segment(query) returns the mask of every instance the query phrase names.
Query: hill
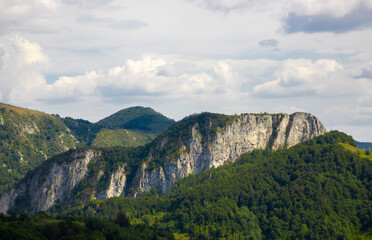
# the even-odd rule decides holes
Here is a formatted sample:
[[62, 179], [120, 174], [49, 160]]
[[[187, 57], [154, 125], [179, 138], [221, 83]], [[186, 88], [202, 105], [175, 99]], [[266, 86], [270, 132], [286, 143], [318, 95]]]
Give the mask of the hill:
[[11, 190], [1, 196], [0, 201], [0, 212], [8, 212], [13, 209], [21, 212], [25, 210], [31, 213], [47, 210], [55, 205], [66, 206], [82, 206], [93, 199], [104, 199], [117, 196], [140, 196], [145, 192], [155, 188], [157, 192], [163, 194], [172, 189], [175, 183], [190, 174], [197, 174], [205, 170], [222, 165], [226, 163], [236, 161], [240, 155], [258, 148], [264, 149], [268, 148], [273, 150], [290, 147], [326, 132], [322, 124], [313, 116], [307, 113], [281, 114], [243, 114], [239, 116], [230, 116], [221, 114], [203, 113], [190, 116], [175, 124], [147, 145], [134, 148], [115, 147], [107, 148], [97, 148], [72, 150], [56, 156], [46, 161], [31, 172]]
[[[170, 119], [148, 107], [137, 107], [132, 107], [124, 109], [105, 118], [95, 123], [80, 119], [75, 119], [68, 117], [63, 119], [64, 123], [70, 128], [73, 133], [80, 141], [82, 146], [107, 146], [107, 144], [97, 144], [97, 142], [103, 143], [104, 141], [110, 142], [110, 146], [136, 146], [143, 145], [151, 141], [158, 134], [166, 130], [170, 126], [176, 122]], [[129, 130], [126, 135], [124, 131], [116, 131], [122, 129]], [[99, 132], [112, 129], [114, 131], [108, 131], [101, 133]], [[110, 137], [107, 140], [103, 139], [104, 136]]]
[[153, 133], [158, 134], [162, 132], [175, 123], [175, 121], [168, 118], [150, 108], [137, 106], [124, 109], [112, 115], [97, 122], [95, 125], [99, 126], [106, 129], [127, 129]]
[[77, 141], [60, 119], [44, 113], [0, 103], [0, 193], [22, 178], [29, 170], [33, 169], [42, 162], [48, 158], [54, 155], [76, 147]]
[[[9, 188], [15, 183], [25, 176], [27, 172], [33, 169], [48, 158], [56, 154], [79, 147], [86, 147], [90, 146], [99, 147], [122, 146], [131, 147], [144, 145], [156, 137], [159, 131], [163, 130], [175, 121], [169, 119], [149, 108], [137, 107], [123, 110], [111, 116], [97, 124], [81, 119], [75, 119], [68, 117], [62, 118], [57, 115], [50, 115], [37, 111], [0, 103], [0, 194]], [[134, 130], [120, 129], [123, 124]]]
[[54, 211], [70, 215], [112, 217], [119, 211], [125, 211], [132, 223], [144, 223], [157, 229], [175, 233], [176, 237], [181, 235], [185, 239], [248, 239], [370, 239], [372, 228], [372, 162], [344, 148], [340, 143], [355, 145], [350, 136], [334, 131], [301, 143], [291, 148], [275, 151], [267, 150], [258, 150], [242, 155], [236, 162], [189, 176], [175, 184], [173, 190], [160, 197], [155, 188], [140, 198], [113, 198], [102, 201], [92, 200], [85, 207], [69, 208], [55, 208]]

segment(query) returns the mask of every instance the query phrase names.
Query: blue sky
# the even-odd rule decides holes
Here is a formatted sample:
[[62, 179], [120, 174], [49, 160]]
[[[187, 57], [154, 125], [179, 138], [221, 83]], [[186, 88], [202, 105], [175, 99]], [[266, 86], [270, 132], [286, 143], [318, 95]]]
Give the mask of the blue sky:
[[146, 0], [126, 1], [104, 0], [0, 0], [0, 101], [45, 112], [86, 119], [94, 122], [124, 108], [138, 105], [151, 107], [169, 117], [178, 120], [190, 114], [205, 111], [230, 114], [255, 112], [288, 113], [299, 111], [311, 112], [330, 130], [335, 129], [346, 132], [359, 141], [372, 141], [372, 0], [285, 0], [281, 1], [265, 0]]

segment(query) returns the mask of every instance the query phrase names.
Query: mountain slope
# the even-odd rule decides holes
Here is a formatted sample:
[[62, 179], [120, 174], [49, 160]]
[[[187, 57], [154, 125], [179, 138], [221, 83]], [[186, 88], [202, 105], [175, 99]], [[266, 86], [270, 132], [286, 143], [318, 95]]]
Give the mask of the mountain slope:
[[156, 137], [156, 134], [133, 131], [125, 129], [109, 130], [104, 129], [99, 131], [93, 141], [92, 146], [95, 147], [108, 147], [117, 146], [134, 147], [146, 145], [148, 143]]
[[108, 117], [101, 120], [95, 124], [101, 128], [110, 129], [126, 129], [135, 130], [154, 133], [157, 134], [162, 132], [175, 123], [175, 121], [168, 118], [150, 108], [137, 106], [124, 109]]
[[[97, 141], [102, 142], [107, 141], [102, 137], [107, 136], [107, 132], [99, 134], [101, 131], [110, 130], [111, 135], [109, 137], [115, 136], [116, 141], [112, 142], [112, 138], [106, 140], [111, 142], [112, 146], [134, 146], [143, 145], [151, 141], [158, 134], [166, 130], [170, 126], [176, 122], [170, 119], [148, 107], [129, 107], [131, 108], [124, 109], [101, 120], [96, 123], [92, 123], [81, 119], [74, 119], [69, 117], [63, 118], [64, 123], [70, 128], [72, 132], [84, 146], [105, 146], [105, 144], [97, 144]], [[124, 135], [122, 129], [130, 130], [131, 135], [135, 135], [138, 137], [129, 136], [130, 142], [125, 133]]]
[[75, 147], [77, 143], [77, 141], [60, 119], [56, 117], [36, 111], [31, 110], [0, 103], [0, 193], [24, 176], [27, 172], [35, 167], [49, 157]]
[[258, 114], [245, 114], [238, 116], [229, 116], [220, 114], [202, 113], [204, 114], [193, 115], [175, 124], [145, 147], [132, 148], [84, 149], [73, 151], [54, 157], [38, 167], [10, 191], [2, 195], [0, 199], [0, 212], [6, 212], [12, 209], [25, 210], [33, 213], [43, 210], [47, 210], [55, 204], [68, 205], [83, 205], [92, 199], [103, 199], [116, 196], [140, 196], [144, 191], [148, 191], [154, 188], [160, 193], [165, 193], [172, 188], [176, 181], [182, 179], [188, 175], [193, 174], [237, 160], [240, 155], [258, 148], [264, 149], [268, 148], [275, 149], [290, 147], [300, 142], [325, 133], [326, 131], [322, 124], [312, 115], [306, 113], [262, 115]]
[[67, 209], [64, 213], [69, 215], [114, 217], [117, 212], [125, 211], [132, 222], [149, 224], [157, 229], [185, 234], [194, 239], [371, 239], [372, 213], [372, 162], [344, 148], [340, 143], [355, 145], [352, 138], [342, 133], [334, 131], [289, 148], [276, 151], [258, 150], [242, 155], [236, 162], [189, 176], [175, 184], [173, 190], [162, 196], [158, 196], [155, 189], [141, 198], [113, 198], [103, 201], [92, 201], [83, 208]]
[[[51, 115], [36, 111], [0, 103], [0, 194], [23, 177], [28, 171], [33, 169], [42, 162], [53, 155], [78, 147], [84, 147], [91, 146], [98, 147], [121, 146], [133, 147], [146, 144], [156, 137], [159, 131], [164, 130], [175, 121], [169, 119], [149, 108], [137, 107], [126, 109], [114, 114], [97, 124], [81, 119], [73, 119], [69, 117], [62, 118], [57, 115]], [[120, 125], [126, 124], [135, 130], [128, 130], [120, 129]], [[145, 123], [143, 119], [150, 120]], [[116, 128], [113, 130], [106, 130], [111, 128]]]

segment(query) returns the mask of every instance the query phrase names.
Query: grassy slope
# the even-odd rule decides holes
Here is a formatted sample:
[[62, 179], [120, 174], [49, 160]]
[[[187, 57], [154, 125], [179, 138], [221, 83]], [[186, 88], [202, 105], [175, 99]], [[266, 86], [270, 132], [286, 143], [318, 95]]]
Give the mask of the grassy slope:
[[93, 141], [92, 147], [109, 147], [118, 146], [133, 147], [142, 146], [148, 143], [156, 136], [155, 134], [147, 133], [143, 133], [124, 129], [112, 130], [108, 130], [104, 129], [106, 130], [101, 130]]
[[369, 155], [366, 155], [366, 154], [368, 151], [349, 145], [351, 144], [345, 143], [340, 143], [344, 148], [358, 155], [362, 158], [366, 158], [372, 161], [372, 154], [369, 150]]

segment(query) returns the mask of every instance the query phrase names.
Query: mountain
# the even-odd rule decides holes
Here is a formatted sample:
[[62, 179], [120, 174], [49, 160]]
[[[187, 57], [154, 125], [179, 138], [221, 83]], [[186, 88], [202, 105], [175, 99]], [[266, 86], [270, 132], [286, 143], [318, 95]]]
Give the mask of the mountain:
[[0, 193], [22, 178], [29, 170], [33, 169], [48, 158], [54, 155], [76, 147], [78, 142], [64, 123], [59, 118], [40, 112], [0, 103]]
[[137, 106], [124, 109], [108, 117], [101, 120], [94, 125], [96, 125], [106, 129], [125, 129], [134, 130], [153, 133], [158, 134], [162, 132], [175, 123], [175, 121], [168, 118], [150, 108]]
[[358, 147], [358, 148], [366, 150], [371, 150], [372, 152], [372, 143], [368, 142], [361, 142], [355, 141]]
[[0, 197], [0, 212], [7, 212], [13, 209], [21, 212], [25, 210], [31, 213], [47, 210], [55, 205], [68, 206], [83, 205], [93, 199], [104, 199], [117, 196], [132, 196], [136, 197], [153, 188], [159, 193], [163, 194], [174, 187], [175, 182], [191, 174], [196, 174], [213, 167], [217, 167], [229, 162], [235, 162], [240, 155], [256, 149], [278, 149], [291, 147], [300, 142], [308, 140], [325, 133], [325, 129], [318, 119], [309, 113], [279, 114], [246, 114], [231, 116], [221, 114], [203, 113], [190, 116], [173, 125], [147, 145], [135, 148], [125, 148], [121, 147], [84, 149], [72, 150], [56, 156], [46, 161], [29, 174], [13, 188]]
[[172, 232], [180, 239], [371, 239], [372, 231], [372, 160], [360, 156], [352, 150], [357, 148], [351, 137], [337, 131], [333, 131], [286, 149], [280, 149], [276, 151], [256, 149], [239, 157], [236, 161], [185, 178], [177, 182], [172, 190], [160, 197], [154, 188], [140, 198], [117, 197], [104, 200], [92, 200], [85, 207], [67, 208], [56, 208], [52, 211], [74, 216], [114, 218], [119, 211], [124, 211], [132, 223], [145, 223], [160, 231]]
[[[97, 147], [119, 146], [134, 147], [146, 144], [156, 137], [159, 133], [175, 122], [149, 108], [137, 107], [125, 109], [95, 124], [82, 119], [75, 119], [68, 117], [62, 118], [57, 115], [51, 115], [36, 111], [0, 103], [0, 194], [16, 182], [23, 178], [28, 171], [33, 169], [48, 158], [56, 154], [79, 147], [86, 147], [90, 146]], [[121, 127], [126, 125], [132, 130], [125, 129]]]
[[[64, 123], [68, 126], [81, 143], [86, 146], [113, 146], [117, 145], [124, 146], [138, 146], [150, 142], [158, 134], [166, 130], [169, 126], [173, 125], [175, 121], [166, 117], [150, 108], [137, 106], [124, 109], [105, 118], [95, 123], [80, 119], [75, 119], [68, 117], [63, 119]], [[109, 137], [105, 143], [105, 137]], [[103, 133], [100, 131], [106, 131]], [[122, 131], [124, 129], [127, 131]]]

